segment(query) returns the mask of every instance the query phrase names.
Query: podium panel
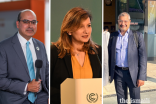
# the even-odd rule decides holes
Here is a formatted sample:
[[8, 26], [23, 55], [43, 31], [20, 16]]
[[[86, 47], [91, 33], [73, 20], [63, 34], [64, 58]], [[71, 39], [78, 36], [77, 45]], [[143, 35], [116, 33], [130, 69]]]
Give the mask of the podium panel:
[[67, 78], [61, 85], [61, 104], [92, 104], [90, 103], [95, 104], [102, 104], [102, 78], [83, 79], [77, 79]]

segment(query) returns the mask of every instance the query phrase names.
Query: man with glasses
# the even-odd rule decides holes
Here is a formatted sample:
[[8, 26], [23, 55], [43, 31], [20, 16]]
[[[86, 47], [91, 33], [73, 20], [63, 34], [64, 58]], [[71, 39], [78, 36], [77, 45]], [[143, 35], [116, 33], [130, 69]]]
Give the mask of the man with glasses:
[[[1, 42], [0, 43], [0, 104], [48, 104], [49, 94], [49, 63], [47, 59], [47, 56], [44, 44], [38, 40], [31, 37], [36, 33], [37, 29], [37, 23], [38, 23], [36, 15], [32, 10], [27, 9], [22, 11], [21, 11], [18, 16], [16, 23], [18, 30], [18, 32], [13, 36]], [[39, 80], [37, 81], [35, 80], [37, 71], [37, 69], [35, 66], [35, 62], [36, 60], [40, 60], [40, 64], [42, 64], [42, 66], [39, 73], [40, 73]]]
[[135, 31], [130, 30], [130, 22], [131, 24], [130, 16], [128, 13], [124, 12], [118, 16], [118, 25], [119, 29], [118, 31], [111, 34], [109, 41], [108, 49], [109, 57], [109, 70], [110, 82], [112, 82], [114, 78], [115, 90], [116, 88], [117, 98], [118, 104], [126, 103], [127, 104], [127, 94], [128, 96], [127, 88], [129, 88], [130, 95], [130, 99], [131, 103], [140, 104], [139, 99], [140, 101], [140, 86], [144, 85], [144, 81], [148, 80], [147, 79], [146, 77], [147, 63], [147, 58], [146, 54], [145, 45], [144, 41], [143, 36], [141, 33], [136, 31], [135, 35], [134, 32]]

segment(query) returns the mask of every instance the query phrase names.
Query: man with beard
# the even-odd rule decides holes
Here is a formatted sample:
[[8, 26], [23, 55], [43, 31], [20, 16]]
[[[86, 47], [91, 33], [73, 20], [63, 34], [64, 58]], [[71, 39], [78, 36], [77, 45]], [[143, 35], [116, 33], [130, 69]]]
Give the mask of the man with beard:
[[[140, 32], [130, 30], [130, 22], [131, 22], [129, 13], [123, 12], [118, 17], [118, 25], [119, 29], [118, 32], [115, 32], [111, 34], [108, 47], [109, 59], [109, 70], [110, 82], [112, 82], [114, 78], [115, 90], [116, 88], [117, 98], [118, 104], [120, 104], [127, 100], [127, 87], [129, 88], [130, 96], [131, 100], [136, 101], [136, 100], [140, 100], [140, 86], [144, 85], [144, 81], [148, 80], [147, 79], [146, 77], [147, 63], [147, 58], [146, 54], [145, 45], [144, 41], [143, 36]], [[140, 104], [139, 102], [136, 104]]]
[[[49, 96], [48, 97], [49, 89], [49, 63], [47, 59], [47, 56], [44, 44], [38, 40], [31, 37], [36, 33], [37, 29], [37, 19], [36, 14], [31, 10], [27, 9], [22, 11], [21, 11], [18, 16], [16, 23], [18, 30], [18, 32], [13, 36], [5, 40], [0, 43], [0, 104], [48, 104], [48, 100]], [[40, 71], [39, 81], [35, 81], [35, 77], [37, 70], [35, 66], [35, 61], [37, 60], [42, 60], [42, 67]]]

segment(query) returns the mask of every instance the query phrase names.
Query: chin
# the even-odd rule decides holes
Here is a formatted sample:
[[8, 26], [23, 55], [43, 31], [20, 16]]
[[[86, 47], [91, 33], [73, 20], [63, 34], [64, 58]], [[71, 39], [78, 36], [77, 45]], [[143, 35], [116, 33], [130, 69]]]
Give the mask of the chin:
[[85, 43], [86, 43], [90, 40], [85, 40], [87, 41], [82, 41]]
[[126, 31], [126, 29], [119, 29], [122, 31]]
[[27, 36], [31, 37], [34, 36], [34, 33], [27, 33]]
[[85, 42], [88, 42], [89, 41], [89, 37], [88, 39], [84, 39]]

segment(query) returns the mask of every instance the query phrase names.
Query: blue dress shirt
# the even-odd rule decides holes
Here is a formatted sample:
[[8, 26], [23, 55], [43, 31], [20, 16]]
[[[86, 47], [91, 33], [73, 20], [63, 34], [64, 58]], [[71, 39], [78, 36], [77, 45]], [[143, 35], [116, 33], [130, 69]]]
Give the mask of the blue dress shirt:
[[119, 67], [128, 67], [128, 38], [129, 28], [123, 37], [121, 34], [119, 29], [118, 31], [119, 33], [116, 44], [116, 65]]

